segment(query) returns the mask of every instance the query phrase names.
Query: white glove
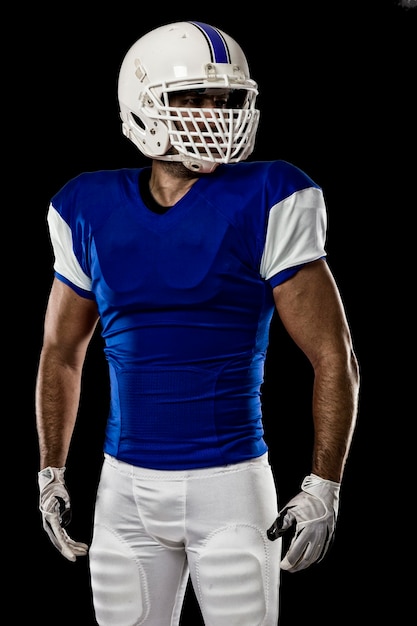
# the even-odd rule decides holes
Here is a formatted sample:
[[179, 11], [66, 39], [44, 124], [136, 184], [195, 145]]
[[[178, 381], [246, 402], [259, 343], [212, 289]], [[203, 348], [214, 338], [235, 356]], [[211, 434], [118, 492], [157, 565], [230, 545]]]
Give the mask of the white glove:
[[292, 531], [293, 535], [288, 548], [281, 562], [281, 568], [288, 571], [293, 572], [305, 569], [314, 563], [322, 560], [333, 540], [338, 512], [340, 483], [323, 479], [313, 473], [304, 478], [301, 487], [302, 491], [288, 502], [286, 506], [280, 511], [276, 520], [267, 532], [268, 538], [273, 541], [288, 531]]
[[83, 543], [73, 541], [68, 535], [64, 529], [69, 523], [71, 519], [71, 511], [69, 495], [65, 484], [64, 477], [65, 467], [60, 468], [48, 467], [38, 472], [38, 480], [40, 493], [39, 508], [42, 514], [43, 526], [54, 546], [70, 561], [75, 561], [77, 557], [86, 555], [89, 547]]

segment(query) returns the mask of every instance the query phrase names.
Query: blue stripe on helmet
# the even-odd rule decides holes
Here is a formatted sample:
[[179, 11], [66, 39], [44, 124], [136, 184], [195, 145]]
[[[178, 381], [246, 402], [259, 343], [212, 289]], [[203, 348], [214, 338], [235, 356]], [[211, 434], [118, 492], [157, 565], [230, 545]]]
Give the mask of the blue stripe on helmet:
[[215, 28], [207, 24], [199, 22], [190, 22], [198, 28], [206, 38], [210, 49], [211, 58], [214, 63], [230, 63], [230, 55], [225, 40], [219, 31]]

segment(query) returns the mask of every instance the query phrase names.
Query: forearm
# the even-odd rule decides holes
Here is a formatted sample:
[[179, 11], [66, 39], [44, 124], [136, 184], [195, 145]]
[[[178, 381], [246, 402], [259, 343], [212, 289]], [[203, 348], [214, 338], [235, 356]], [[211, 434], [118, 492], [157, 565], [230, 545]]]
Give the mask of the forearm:
[[358, 406], [359, 372], [356, 356], [352, 353], [345, 361], [327, 362], [322, 364], [315, 369], [313, 397], [314, 443], [312, 473], [329, 480], [340, 482], [342, 478], [346, 461], [348, 456], [355, 426]]
[[68, 366], [62, 363], [59, 358], [50, 351], [45, 350], [41, 353], [36, 388], [36, 421], [39, 441], [40, 463], [40, 469], [50, 466], [55, 467], [61, 467], [65, 465], [77, 415], [80, 397], [81, 369]]

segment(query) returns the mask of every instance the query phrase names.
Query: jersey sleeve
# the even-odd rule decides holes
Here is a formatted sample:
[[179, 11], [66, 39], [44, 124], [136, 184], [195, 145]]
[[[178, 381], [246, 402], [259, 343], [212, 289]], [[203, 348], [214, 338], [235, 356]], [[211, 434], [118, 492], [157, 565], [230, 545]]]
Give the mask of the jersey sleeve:
[[269, 282], [274, 287], [293, 275], [302, 265], [326, 256], [325, 246], [327, 226], [327, 213], [322, 190], [313, 186], [296, 191], [273, 206], [270, 211], [268, 221], [265, 245], [261, 261], [260, 270], [261, 276]]
[[79, 263], [73, 249], [73, 242], [71, 229], [51, 203], [49, 207], [47, 218], [48, 225], [54, 256], [54, 269], [56, 277], [67, 284], [83, 297], [92, 298], [94, 297], [91, 291], [91, 278], [84, 272]]

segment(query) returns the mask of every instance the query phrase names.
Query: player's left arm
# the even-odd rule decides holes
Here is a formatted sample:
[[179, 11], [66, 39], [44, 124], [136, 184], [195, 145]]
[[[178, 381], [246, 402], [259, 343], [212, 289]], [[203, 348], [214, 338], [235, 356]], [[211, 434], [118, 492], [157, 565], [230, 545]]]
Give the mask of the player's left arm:
[[274, 298], [277, 311], [288, 333], [310, 361], [314, 372], [312, 407], [314, 434], [311, 474], [303, 482], [301, 492], [281, 510], [280, 515], [268, 533], [269, 539], [275, 539], [291, 528], [295, 529], [295, 535], [282, 562], [282, 567], [291, 571], [296, 571], [322, 559], [332, 539], [338, 510], [339, 488], [350, 447], [357, 417], [359, 386], [359, 367], [353, 346], [352, 338], [342, 299], [334, 278], [325, 260], [319, 260], [306, 265], [291, 278], [274, 288]]
[[312, 406], [314, 426], [314, 446], [311, 471], [322, 478], [338, 482], [341, 480], [352, 437], [357, 411], [359, 376], [358, 362], [353, 348], [352, 339], [341, 297], [332, 274], [325, 260], [319, 260], [306, 265], [291, 278], [274, 288], [274, 297], [277, 310], [284, 326], [291, 337], [308, 358], [314, 370], [314, 382]]

